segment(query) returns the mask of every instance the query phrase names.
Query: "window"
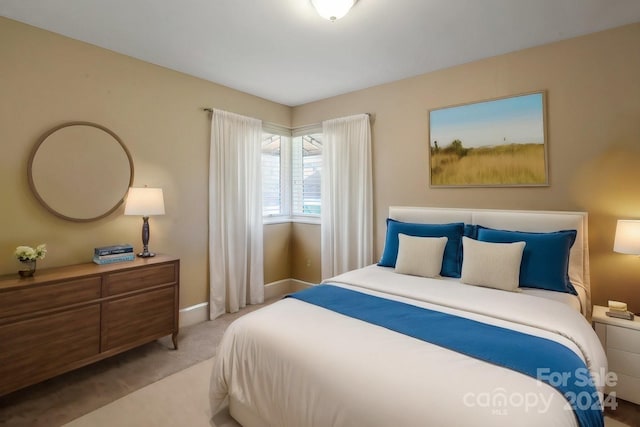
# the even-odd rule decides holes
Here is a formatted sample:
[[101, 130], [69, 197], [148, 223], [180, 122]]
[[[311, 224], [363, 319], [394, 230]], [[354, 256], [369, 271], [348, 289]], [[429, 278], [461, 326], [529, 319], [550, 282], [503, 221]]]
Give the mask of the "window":
[[263, 133], [262, 138], [262, 216], [274, 216], [289, 215], [289, 199], [288, 190], [290, 187], [288, 183], [291, 169], [287, 164], [290, 137], [269, 133]]
[[296, 135], [292, 137], [285, 135], [290, 130], [280, 129], [273, 127], [264, 130], [262, 144], [263, 208], [263, 216], [271, 218], [319, 217], [321, 210], [322, 135], [317, 127], [313, 129], [316, 133], [308, 131], [293, 131]]
[[321, 183], [322, 161], [322, 134], [313, 134], [294, 137], [292, 148], [292, 215], [320, 215], [321, 209]]
[[263, 200], [263, 216], [275, 216], [283, 214], [282, 203], [281, 180], [281, 149], [283, 137], [279, 135], [267, 134], [263, 134], [262, 147], [262, 178]]

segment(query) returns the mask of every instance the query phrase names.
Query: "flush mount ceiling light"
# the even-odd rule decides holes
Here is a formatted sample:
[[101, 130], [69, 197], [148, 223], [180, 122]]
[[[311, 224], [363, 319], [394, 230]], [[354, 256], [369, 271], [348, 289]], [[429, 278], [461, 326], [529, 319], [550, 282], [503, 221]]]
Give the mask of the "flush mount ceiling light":
[[334, 21], [345, 16], [357, 1], [358, 0], [310, 0], [320, 16], [331, 21]]

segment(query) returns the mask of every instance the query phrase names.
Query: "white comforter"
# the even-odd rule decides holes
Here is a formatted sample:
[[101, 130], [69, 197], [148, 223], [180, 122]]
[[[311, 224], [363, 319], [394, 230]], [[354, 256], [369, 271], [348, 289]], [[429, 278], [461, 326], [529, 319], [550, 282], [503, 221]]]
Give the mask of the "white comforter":
[[[251, 412], [266, 425], [295, 427], [362, 426], [370, 427], [409, 426], [576, 426], [577, 422], [564, 397], [551, 386], [519, 373], [497, 366], [288, 297], [242, 317], [229, 327], [221, 343], [212, 372], [210, 395], [214, 414], [230, 399]], [[332, 278], [329, 283], [521, 331], [555, 340], [567, 346], [584, 360], [592, 373], [602, 376], [606, 370], [606, 358], [599, 341], [587, 321], [577, 312], [564, 304], [533, 296], [471, 286], [445, 280], [421, 278], [397, 274], [390, 269], [372, 266]]]

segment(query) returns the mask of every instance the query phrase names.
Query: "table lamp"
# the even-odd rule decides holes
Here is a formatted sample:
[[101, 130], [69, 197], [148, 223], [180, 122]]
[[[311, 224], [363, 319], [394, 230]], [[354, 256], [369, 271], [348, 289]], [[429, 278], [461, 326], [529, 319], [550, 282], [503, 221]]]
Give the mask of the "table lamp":
[[618, 220], [616, 230], [613, 250], [616, 252], [625, 254], [640, 255], [640, 220]]
[[[640, 255], [640, 220], [618, 220], [617, 223], [613, 250], [618, 253], [636, 255]], [[609, 301], [609, 311], [605, 312], [608, 316], [621, 318], [629, 320], [633, 320], [634, 316], [631, 312], [627, 311], [627, 304], [619, 301]]]
[[149, 216], [156, 215], [165, 215], [165, 210], [164, 205], [163, 192], [161, 188], [147, 188], [149, 187], [137, 188], [131, 187], [128, 192], [124, 215], [141, 215], [143, 218], [142, 235], [143, 251], [137, 255], [144, 258], [156, 256], [148, 250], [148, 243], [150, 234], [149, 227]]

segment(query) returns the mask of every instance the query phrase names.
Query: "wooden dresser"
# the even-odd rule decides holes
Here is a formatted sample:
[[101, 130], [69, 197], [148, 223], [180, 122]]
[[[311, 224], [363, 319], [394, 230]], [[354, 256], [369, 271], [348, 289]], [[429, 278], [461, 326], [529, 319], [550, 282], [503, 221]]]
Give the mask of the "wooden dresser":
[[91, 263], [40, 270], [31, 278], [20, 278], [17, 273], [9, 276], [0, 276], [0, 396], [16, 390], [171, 334], [174, 346], [177, 350], [179, 295], [179, 258], [159, 255], [155, 257], [104, 265]]

